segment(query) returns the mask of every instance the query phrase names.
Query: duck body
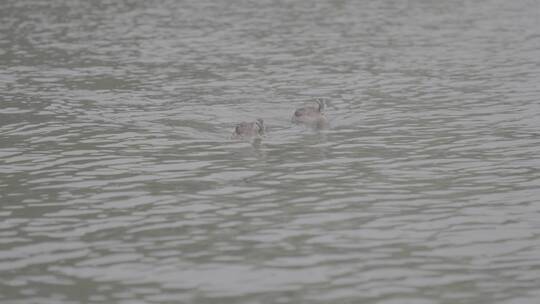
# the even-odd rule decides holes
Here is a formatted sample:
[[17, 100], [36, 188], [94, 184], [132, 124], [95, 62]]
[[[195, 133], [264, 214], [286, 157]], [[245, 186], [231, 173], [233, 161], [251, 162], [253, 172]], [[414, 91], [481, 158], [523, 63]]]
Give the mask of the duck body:
[[296, 124], [301, 124], [319, 129], [328, 127], [328, 122], [323, 112], [324, 108], [324, 102], [320, 99], [316, 101], [318, 105], [317, 107], [309, 106], [297, 109], [294, 113], [292, 117], [291, 121]]
[[242, 122], [236, 125], [232, 135], [232, 139], [250, 139], [259, 138], [263, 136], [265, 132], [265, 128], [263, 120], [259, 118], [254, 122]]

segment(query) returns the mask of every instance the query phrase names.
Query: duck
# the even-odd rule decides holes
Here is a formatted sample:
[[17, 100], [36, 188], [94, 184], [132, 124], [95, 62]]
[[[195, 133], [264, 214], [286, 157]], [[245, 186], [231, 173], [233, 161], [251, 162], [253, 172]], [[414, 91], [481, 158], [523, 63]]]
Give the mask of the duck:
[[265, 128], [263, 119], [259, 118], [253, 122], [242, 122], [237, 124], [233, 132], [232, 137], [234, 139], [261, 138], [265, 133]]
[[316, 99], [317, 107], [309, 106], [296, 109], [292, 117], [291, 121], [296, 124], [301, 124], [319, 129], [326, 128], [328, 125], [328, 121], [323, 112], [325, 105], [322, 99]]

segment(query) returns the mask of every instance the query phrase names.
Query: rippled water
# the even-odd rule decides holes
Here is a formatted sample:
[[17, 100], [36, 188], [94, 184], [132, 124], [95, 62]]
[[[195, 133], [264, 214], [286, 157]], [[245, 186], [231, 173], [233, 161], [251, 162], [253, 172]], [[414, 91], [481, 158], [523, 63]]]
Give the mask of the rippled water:
[[[539, 303], [540, 289], [540, 1], [481, 0], [477, 1], [286, 1], [60, 1], [5, 0], [0, 2], [0, 302], [10, 303]], [[327, 99], [330, 128], [319, 132], [290, 124], [293, 110], [320, 97]], [[268, 135], [259, 144], [229, 139], [235, 123], [263, 117], [268, 125]]]

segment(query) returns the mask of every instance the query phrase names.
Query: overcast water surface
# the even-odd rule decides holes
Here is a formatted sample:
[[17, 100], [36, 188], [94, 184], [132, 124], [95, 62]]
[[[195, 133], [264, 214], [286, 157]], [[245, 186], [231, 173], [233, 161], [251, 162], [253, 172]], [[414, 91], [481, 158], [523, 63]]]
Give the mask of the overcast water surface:
[[[0, 8], [0, 303], [415, 303], [540, 303], [540, 2], [494, 0], [462, 1], [302, 1], [298, 0], [228, 1], [142, 1], [2, 0]], [[325, 98], [330, 129], [316, 130], [290, 124], [293, 109], [314, 103], [315, 98]], [[268, 128], [266, 137], [257, 142], [230, 140], [235, 123], [263, 118]]]

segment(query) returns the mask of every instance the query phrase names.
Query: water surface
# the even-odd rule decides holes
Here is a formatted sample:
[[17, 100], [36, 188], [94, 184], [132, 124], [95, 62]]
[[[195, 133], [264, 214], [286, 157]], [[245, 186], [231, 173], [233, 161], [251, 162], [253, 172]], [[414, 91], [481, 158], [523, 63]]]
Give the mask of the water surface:
[[[0, 302], [10, 303], [537, 303], [540, 296], [540, 7], [539, 1], [348, 1], [131, 1], [3, 0], [0, 5]], [[293, 110], [325, 97], [331, 128], [319, 132], [290, 124]], [[269, 128], [267, 136], [258, 144], [229, 139], [235, 123], [263, 117]]]

